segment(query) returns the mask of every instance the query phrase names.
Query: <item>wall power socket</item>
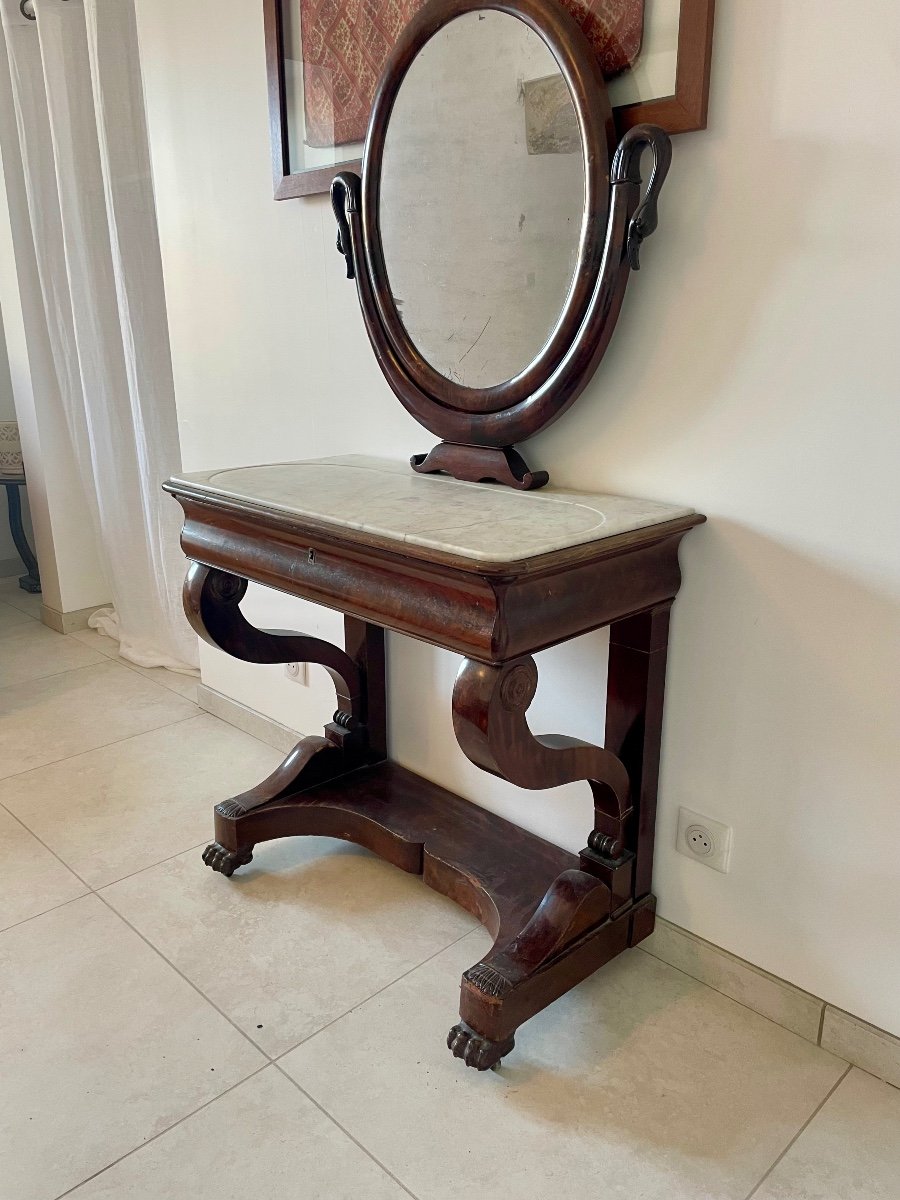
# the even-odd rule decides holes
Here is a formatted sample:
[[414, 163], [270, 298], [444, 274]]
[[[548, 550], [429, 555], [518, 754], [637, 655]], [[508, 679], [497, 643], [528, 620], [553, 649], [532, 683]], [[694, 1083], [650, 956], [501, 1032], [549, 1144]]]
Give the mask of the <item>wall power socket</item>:
[[308, 687], [308, 664], [304, 662], [300, 663], [288, 663], [284, 665], [284, 673], [289, 679]]
[[733, 828], [685, 807], [679, 807], [676, 848], [682, 854], [722, 873], [728, 873], [730, 865], [733, 837]]

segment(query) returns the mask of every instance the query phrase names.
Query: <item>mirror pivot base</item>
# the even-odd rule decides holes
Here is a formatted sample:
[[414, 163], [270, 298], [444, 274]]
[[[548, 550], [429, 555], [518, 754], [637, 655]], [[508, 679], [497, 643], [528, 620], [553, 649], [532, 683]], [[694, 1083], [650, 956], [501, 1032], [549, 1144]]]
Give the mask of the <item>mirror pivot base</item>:
[[522, 456], [512, 447], [499, 448], [441, 442], [427, 454], [414, 455], [410, 461], [413, 470], [419, 473], [443, 473], [465, 482], [495, 482], [521, 490], [534, 490], [545, 486], [549, 481], [549, 474], [544, 471], [531, 471]]

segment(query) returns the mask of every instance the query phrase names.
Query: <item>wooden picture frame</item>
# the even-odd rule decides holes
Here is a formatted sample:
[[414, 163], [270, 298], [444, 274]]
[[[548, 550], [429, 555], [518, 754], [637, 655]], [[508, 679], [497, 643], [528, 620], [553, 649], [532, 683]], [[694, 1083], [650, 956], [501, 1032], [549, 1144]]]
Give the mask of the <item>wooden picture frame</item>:
[[[614, 118], [619, 134], [641, 123], [659, 124], [670, 135], [706, 128], [707, 118], [715, 0], [680, 0], [675, 89], [673, 94], [614, 107]], [[263, 5], [274, 198], [280, 200], [327, 192], [336, 174], [342, 170], [361, 172], [361, 160], [357, 157], [299, 171], [291, 171], [282, 0], [262, 0]]]

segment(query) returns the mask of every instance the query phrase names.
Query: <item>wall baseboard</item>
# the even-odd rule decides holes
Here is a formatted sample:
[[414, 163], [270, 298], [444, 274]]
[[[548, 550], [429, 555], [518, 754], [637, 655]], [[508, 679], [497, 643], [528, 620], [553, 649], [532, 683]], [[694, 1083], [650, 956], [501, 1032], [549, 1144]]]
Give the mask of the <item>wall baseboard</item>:
[[[896, 1087], [900, 1087], [900, 1038], [865, 1022], [664, 919], [657, 916], [655, 932], [641, 943], [639, 949], [683, 972], [764, 1017]], [[198, 704], [202, 709], [287, 754], [303, 735], [201, 683], [198, 690]]]
[[62, 612], [41, 604], [41, 620], [44, 624], [58, 632], [67, 635], [79, 630], [87, 629], [90, 616], [99, 609], [111, 607], [111, 603], [108, 602], [79, 610]]
[[0, 579], [27, 574], [27, 570], [24, 565], [18, 557], [11, 557], [13, 558], [0, 559]]
[[291, 751], [303, 735], [219, 692], [201, 683], [198, 688], [197, 702], [200, 708], [286, 754]]
[[654, 933], [640, 944], [639, 948], [800, 1036], [895, 1086], [900, 1088], [900, 1037], [878, 1028], [781, 979], [680, 927], [658, 916]]

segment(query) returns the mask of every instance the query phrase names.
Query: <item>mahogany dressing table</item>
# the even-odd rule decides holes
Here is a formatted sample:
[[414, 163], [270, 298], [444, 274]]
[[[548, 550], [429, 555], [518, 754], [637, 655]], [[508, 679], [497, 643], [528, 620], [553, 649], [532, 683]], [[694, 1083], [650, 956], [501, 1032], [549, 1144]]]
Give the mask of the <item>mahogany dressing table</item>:
[[[609, 343], [641, 242], [656, 227], [656, 203], [671, 154], [665, 133], [647, 125], [629, 131], [616, 149], [604, 81], [580, 28], [553, 0], [513, 0], [498, 7], [469, 0], [430, 0], [405, 30], [380, 85], [367, 139], [364, 176], [338, 175], [333, 191], [340, 251], [357, 286], [365, 325], [382, 372], [407, 410], [443, 441], [410, 465], [356, 455], [187, 474], [165, 484], [184, 509], [183, 548], [191, 563], [185, 586], [185, 610], [198, 635], [236, 658], [255, 663], [307, 662], [325, 666], [335, 685], [336, 709], [320, 735], [305, 737], [269, 779], [215, 807], [215, 839], [202, 858], [228, 877], [266, 840], [313, 833], [359, 843], [453, 899], [480, 920], [495, 938], [491, 952], [462, 975], [459, 1022], [449, 1031], [449, 1049], [468, 1065], [484, 1071], [510, 1053], [517, 1027], [653, 929], [652, 866], [669, 613], [680, 584], [678, 550], [683, 534], [705, 519], [686, 507], [549, 488], [547, 472], [531, 471], [515, 446], [560, 416], [585, 386]], [[387, 742], [384, 629], [408, 635], [463, 656], [452, 697], [453, 728], [461, 751], [480, 768], [532, 792], [583, 780], [593, 796], [594, 820], [580, 855], [563, 850], [390, 761]], [[603, 746], [555, 733], [533, 735], [526, 716], [537, 685], [536, 652], [607, 625], [611, 631]], [[470, 96], [500, 123], [491, 154], [509, 133], [509, 170], [490, 183], [466, 139], [449, 168], [476, 215], [447, 257], [446, 154], [428, 158], [445, 122]], [[344, 647], [299, 633], [254, 628], [239, 610], [249, 580], [344, 613]], [[570, 111], [553, 112], [551, 130], [532, 112], [526, 150], [520, 110], [522, 73], [560, 79]], [[436, 248], [435, 279], [413, 266], [406, 251], [415, 242], [419, 267], [425, 247]], [[456, 87], [447, 105], [424, 105], [421, 92]], [[640, 156], [648, 147], [654, 160], [649, 186], [642, 195]], [[523, 230], [547, 208], [537, 242], [525, 242]], [[487, 79], [492, 93], [479, 100], [479, 84]]]

